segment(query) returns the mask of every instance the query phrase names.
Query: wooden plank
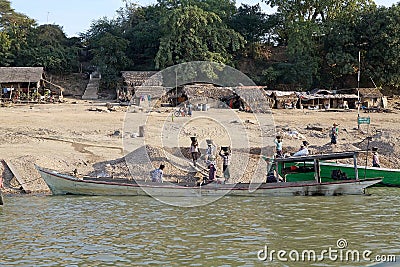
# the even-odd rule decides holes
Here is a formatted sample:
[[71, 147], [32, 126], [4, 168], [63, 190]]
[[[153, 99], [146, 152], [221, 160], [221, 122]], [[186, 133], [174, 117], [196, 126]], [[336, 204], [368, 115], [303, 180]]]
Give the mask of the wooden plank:
[[29, 187], [26, 183], [24, 179], [20, 176], [18, 172], [12, 163], [8, 160], [4, 160], [4, 161], [7, 166], [11, 171], [14, 176], [18, 182], [22, 187], [23, 190], [28, 193], [30, 192]]

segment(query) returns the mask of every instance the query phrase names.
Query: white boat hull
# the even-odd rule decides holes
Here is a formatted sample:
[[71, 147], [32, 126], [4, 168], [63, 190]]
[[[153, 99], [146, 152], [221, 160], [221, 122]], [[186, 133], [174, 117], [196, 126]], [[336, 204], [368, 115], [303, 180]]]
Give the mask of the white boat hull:
[[284, 182], [274, 183], [264, 183], [257, 185], [244, 183], [235, 185], [231, 184], [222, 184], [212, 183], [202, 186], [183, 186], [172, 183], [164, 183], [136, 182], [127, 180], [122, 182], [113, 180], [103, 181], [101, 179], [81, 180], [74, 177], [38, 167], [37, 169], [47, 184], [54, 195], [64, 195], [68, 194], [75, 195], [119, 196], [145, 196], [150, 195], [156, 197], [187, 197], [210, 196], [221, 196], [225, 195], [234, 196], [321, 196], [348, 195], [357, 195], [364, 194], [366, 188], [381, 181], [381, 179], [355, 180], [350, 180], [326, 183], [308, 182], [302, 182], [288, 183]]

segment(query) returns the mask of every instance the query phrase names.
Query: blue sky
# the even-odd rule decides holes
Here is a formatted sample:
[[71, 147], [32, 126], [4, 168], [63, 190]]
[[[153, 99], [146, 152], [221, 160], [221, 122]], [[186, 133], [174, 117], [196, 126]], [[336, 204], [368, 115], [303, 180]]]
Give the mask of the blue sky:
[[[18, 12], [23, 13], [34, 19], [40, 24], [44, 24], [48, 23], [63, 26], [64, 31], [69, 37], [76, 36], [79, 32], [84, 32], [89, 29], [92, 21], [104, 17], [113, 18], [116, 10], [117, 10], [124, 5], [122, 0], [70, 0], [66, 1], [62, 0], [11, 0], [11, 6]], [[237, 0], [236, 3], [244, 3], [253, 5], [259, 2], [264, 11], [268, 12], [270, 10], [266, 4], [256, 0]], [[376, 5], [390, 6], [400, 1], [398, 0], [375, 0]], [[139, 1], [133, 1], [143, 6], [156, 3], [156, 0], [137, 0]]]

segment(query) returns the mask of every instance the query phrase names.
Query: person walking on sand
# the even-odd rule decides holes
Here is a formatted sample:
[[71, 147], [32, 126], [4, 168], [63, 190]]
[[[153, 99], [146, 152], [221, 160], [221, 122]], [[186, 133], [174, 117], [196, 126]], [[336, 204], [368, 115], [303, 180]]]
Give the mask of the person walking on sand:
[[372, 149], [373, 153], [372, 151], [373, 156], [372, 161], [372, 166], [374, 167], [378, 167], [378, 168], [380, 167], [380, 163], [379, 158], [377, 151], [377, 147], [373, 147]]
[[158, 169], [153, 170], [150, 174], [151, 174], [151, 176], [152, 182], [163, 183], [163, 170], [165, 167], [165, 165], [161, 164]]
[[330, 135], [331, 139], [331, 144], [333, 145], [337, 144], [338, 133], [339, 129], [337, 126], [339, 125], [335, 123], [333, 123], [333, 125], [331, 129]]
[[192, 115], [192, 111], [193, 107], [191, 103], [189, 103], [188, 106], [188, 113], [187, 113], [190, 118]]
[[225, 184], [230, 178], [230, 171], [229, 169], [231, 158], [230, 148], [229, 147], [225, 150], [221, 149], [219, 153], [219, 154], [223, 159], [223, 168], [222, 168], [225, 181]]
[[275, 140], [274, 141], [274, 142], [276, 146], [276, 155], [278, 158], [282, 158], [283, 156], [282, 148], [283, 144], [282, 145], [282, 140], [281, 136], [277, 136]]

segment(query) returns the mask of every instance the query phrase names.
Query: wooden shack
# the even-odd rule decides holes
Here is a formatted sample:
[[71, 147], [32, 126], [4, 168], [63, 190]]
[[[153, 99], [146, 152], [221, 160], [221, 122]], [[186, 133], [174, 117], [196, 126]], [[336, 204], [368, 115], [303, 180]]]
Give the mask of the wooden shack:
[[357, 89], [357, 87], [354, 91], [357, 95], [357, 90], [359, 91], [361, 105], [367, 108], [387, 108], [384, 106], [385, 100], [385, 98], [383, 94], [380, 90], [379, 88], [361, 88]]
[[45, 76], [43, 67], [0, 67], [0, 82], [1, 92], [0, 96], [4, 99], [22, 98], [23, 96], [29, 99], [31, 95], [37, 93], [39, 88], [44, 87], [44, 82]]
[[274, 108], [281, 109], [287, 108], [288, 109], [292, 108], [296, 108], [298, 100], [298, 97], [295, 91], [271, 91], [270, 97], [273, 99], [274, 103]]
[[357, 95], [351, 94], [339, 94], [333, 91], [328, 90], [324, 89], [315, 89], [309, 92], [299, 92], [297, 93], [299, 100], [299, 107], [309, 109], [327, 109], [334, 108], [339, 109], [356, 108], [356, 103], [358, 98]]
[[162, 84], [162, 78], [160, 73], [156, 71], [124, 71], [120, 74], [122, 74], [123, 82], [123, 86], [117, 93], [118, 98], [122, 101], [129, 101], [132, 99], [138, 104], [144, 100], [149, 100], [158, 99], [165, 94], [165, 90]]

